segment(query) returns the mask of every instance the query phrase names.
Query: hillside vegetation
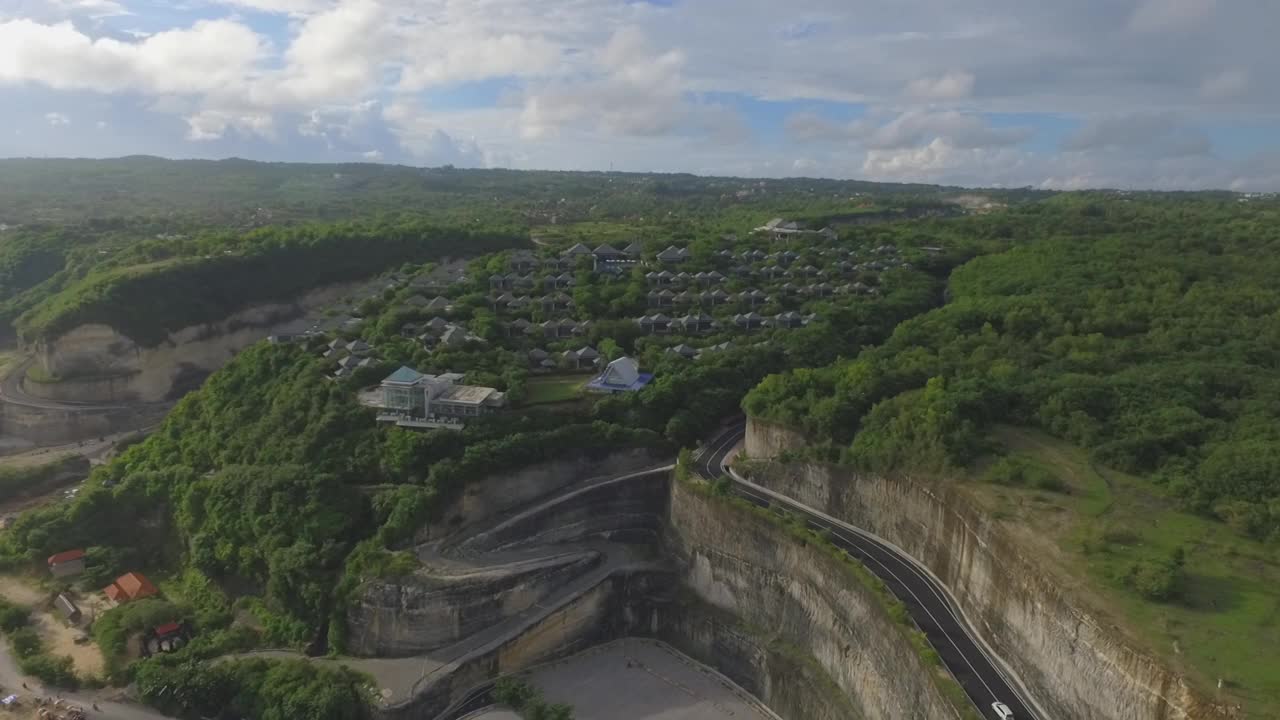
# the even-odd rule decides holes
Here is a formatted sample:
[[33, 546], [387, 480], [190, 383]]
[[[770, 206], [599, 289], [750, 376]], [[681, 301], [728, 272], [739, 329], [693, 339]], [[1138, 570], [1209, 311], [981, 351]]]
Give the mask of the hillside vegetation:
[[[788, 194], [848, 198], [859, 193], [905, 197], [933, 196], [943, 189], [937, 186], [820, 179], [753, 180], [672, 174], [531, 171], [431, 168], [370, 164], [263, 163], [245, 160], [168, 160], [156, 157], [138, 156], [114, 159], [0, 159], [0, 224], [69, 223], [81, 220], [138, 216], [183, 218], [228, 225], [347, 219], [402, 212], [426, 212], [451, 223], [490, 222], [501, 212], [505, 223], [519, 217], [532, 222], [556, 215], [560, 221], [655, 211], [660, 206], [698, 204], [705, 209], [724, 203], [724, 196], [747, 191], [746, 203]], [[1018, 196], [1037, 195], [1019, 190]], [[729, 203], [745, 202], [735, 197]]]
[[1034, 425], [1092, 450], [1100, 463], [1152, 477], [1191, 508], [1216, 515], [1248, 534], [1264, 538], [1280, 530], [1280, 287], [1273, 281], [1280, 269], [1280, 210], [1221, 203], [1108, 203], [1073, 196], [1010, 214], [1006, 221], [1043, 228], [1046, 238], [976, 259], [955, 271], [950, 282], [951, 303], [901, 324], [885, 344], [850, 361], [769, 378], [745, 401], [751, 414], [797, 425], [835, 446], [844, 460], [880, 469], [920, 466], [935, 470], [967, 464], [983, 450], [983, 438], [995, 421]]
[[143, 346], [153, 346], [181, 327], [220, 320], [235, 311], [258, 302], [293, 298], [308, 290], [325, 284], [365, 277], [399, 264], [448, 256], [473, 255], [526, 243], [519, 235], [437, 227], [419, 221], [399, 224], [302, 226], [263, 229], [241, 235], [201, 238], [194, 246], [203, 252], [90, 271], [84, 278], [35, 305], [17, 318], [15, 325], [24, 341], [48, 340], [84, 323], [106, 323]]

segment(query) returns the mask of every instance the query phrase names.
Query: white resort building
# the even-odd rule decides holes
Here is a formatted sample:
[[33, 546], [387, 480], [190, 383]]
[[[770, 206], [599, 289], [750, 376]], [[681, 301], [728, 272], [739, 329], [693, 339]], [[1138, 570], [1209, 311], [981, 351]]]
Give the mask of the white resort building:
[[443, 427], [460, 428], [467, 419], [487, 414], [506, 406], [506, 394], [493, 388], [459, 384], [464, 375], [453, 373], [435, 375], [423, 374], [407, 366], [403, 366], [382, 381], [380, 410], [377, 420], [381, 422], [392, 422], [404, 427]]

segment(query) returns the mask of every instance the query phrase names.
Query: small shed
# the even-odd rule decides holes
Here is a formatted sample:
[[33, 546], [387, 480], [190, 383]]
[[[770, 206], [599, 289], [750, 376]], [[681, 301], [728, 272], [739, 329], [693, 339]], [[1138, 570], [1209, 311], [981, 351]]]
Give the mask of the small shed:
[[82, 616], [81, 610], [78, 607], [64, 592], [55, 598], [55, 607], [59, 612], [68, 622], [75, 623], [79, 622]]

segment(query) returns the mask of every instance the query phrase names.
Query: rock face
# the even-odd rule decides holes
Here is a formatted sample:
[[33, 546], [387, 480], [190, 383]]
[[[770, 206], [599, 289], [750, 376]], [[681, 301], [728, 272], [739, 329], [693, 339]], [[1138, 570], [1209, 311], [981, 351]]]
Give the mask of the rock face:
[[53, 383], [24, 382], [23, 389], [30, 395], [50, 400], [78, 402], [156, 402], [171, 399], [223, 365], [242, 349], [270, 335], [286, 332], [305, 313], [333, 302], [354, 289], [356, 284], [340, 284], [312, 291], [294, 302], [263, 304], [247, 308], [216, 323], [187, 327], [173, 333], [156, 347], [144, 347], [107, 325], [95, 324], [82, 325], [51, 341], [38, 343], [35, 348], [38, 362], [47, 375], [63, 379]]
[[443, 647], [470, 636], [486, 627], [523, 611], [598, 564], [600, 557], [597, 553], [584, 552], [497, 567], [456, 576], [418, 575], [395, 582], [375, 582], [366, 586], [359, 601], [348, 613], [348, 626], [353, 629], [348, 639], [348, 651], [359, 656], [403, 657]]
[[[705, 614], [674, 609], [663, 624], [662, 639], [725, 674], [789, 720], [850, 717], [850, 707], [861, 717], [892, 720], [960, 718], [933, 680], [937, 668], [926, 664], [910, 643], [904, 627], [894, 623], [873, 591], [859, 584], [841, 562], [819, 549], [799, 542], [774, 525], [676, 482], [672, 489], [667, 545], [680, 566], [680, 579], [700, 599], [741, 619], [746, 626], [766, 628], [772, 639], [793, 647], [817, 664], [798, 678], [777, 671], [797, 665], [744, 632]], [[797, 678], [807, 690], [793, 685]]]
[[867, 718], [803, 649], [785, 644], [765, 632], [748, 629], [737, 617], [694, 600], [682, 598], [680, 611], [667, 613], [658, 637], [690, 657], [716, 670], [765, 704], [775, 713], [786, 720], [851, 720]]
[[[1050, 576], [997, 523], [953, 489], [933, 487], [907, 478], [885, 478], [820, 464], [769, 464], [752, 478], [759, 484], [887, 539], [924, 563], [955, 595], [968, 618], [1029, 686], [1050, 716], [1078, 720], [1219, 720], [1232, 716], [1191, 689], [1184, 678], [1134, 646], [1099, 621]], [[794, 447], [787, 433], [752, 419], [747, 437], [747, 454], [756, 459], [773, 457]]]
[[663, 573], [622, 573], [611, 577], [573, 598], [545, 617], [512, 636], [486, 644], [464, 658], [447, 665], [420, 682], [411, 699], [378, 709], [377, 716], [380, 720], [419, 720], [438, 717], [448, 709], [466, 699], [471, 691], [500, 675], [519, 671], [537, 664], [563, 658], [599, 644], [645, 631], [651, 624], [657, 606], [670, 604], [668, 594], [672, 581], [671, 575]]
[[439, 540], [468, 527], [481, 523], [592, 478], [605, 478], [637, 471], [669, 462], [670, 458], [650, 450], [636, 449], [614, 452], [586, 452], [570, 453], [554, 461], [534, 465], [514, 471], [491, 476], [469, 483], [463, 496], [444, 512], [444, 522], [433, 523], [421, 529], [415, 539], [418, 543]]

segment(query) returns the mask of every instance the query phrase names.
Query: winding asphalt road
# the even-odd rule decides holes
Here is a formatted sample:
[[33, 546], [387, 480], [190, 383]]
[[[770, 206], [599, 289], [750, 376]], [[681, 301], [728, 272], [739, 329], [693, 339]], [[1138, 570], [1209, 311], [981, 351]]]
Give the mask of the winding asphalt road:
[[713, 480], [727, 475], [732, 478], [735, 494], [761, 507], [783, 508], [802, 517], [812, 528], [830, 531], [832, 542], [863, 562], [905, 606], [911, 618], [925, 635], [948, 669], [963, 688], [984, 718], [999, 719], [991, 705], [998, 701], [1007, 705], [1016, 720], [1049, 720], [1042, 712], [1033, 712], [1034, 703], [982, 641], [965, 618], [947, 589], [916, 561], [899, 548], [869, 533], [750, 482], [733, 472], [727, 462], [741, 444], [745, 434], [745, 423], [738, 422], [723, 431], [706, 445], [696, 461], [695, 470], [706, 479]]
[[27, 358], [7, 373], [0, 383], [0, 400], [20, 406], [38, 409], [68, 411], [72, 412], [83, 411], [127, 409], [129, 405], [66, 401], [58, 401], [30, 396], [22, 387], [22, 380], [27, 370], [34, 363], [34, 358]]

